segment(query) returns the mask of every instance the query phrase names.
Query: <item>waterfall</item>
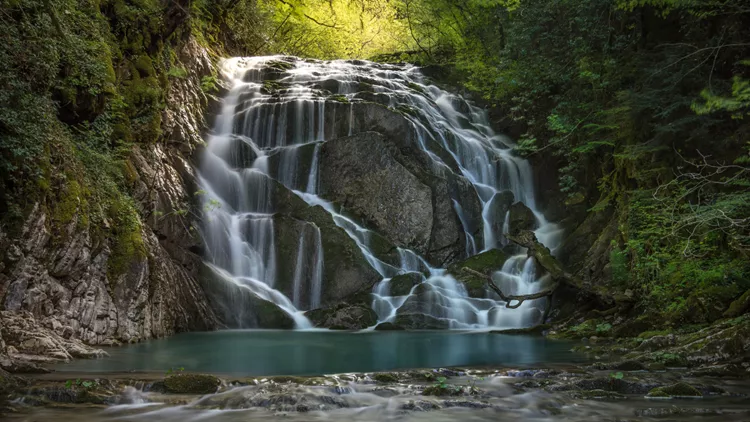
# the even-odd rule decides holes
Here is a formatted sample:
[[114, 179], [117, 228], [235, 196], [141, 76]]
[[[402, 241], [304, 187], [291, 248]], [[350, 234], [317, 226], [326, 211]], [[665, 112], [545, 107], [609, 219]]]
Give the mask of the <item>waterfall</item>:
[[[277, 225], [273, 183], [281, 184], [311, 206], [321, 206], [356, 244], [367, 262], [383, 279], [373, 287], [373, 307], [381, 322], [393, 321], [403, 306], [417, 306], [421, 312], [454, 328], [519, 327], [539, 322], [544, 299], [525, 302], [520, 308], [511, 310], [489, 290], [485, 298], [470, 297], [463, 285], [441, 268], [432, 268], [425, 259], [407, 248], [397, 248], [400, 264], [384, 262], [371, 248], [372, 232], [321, 196], [318, 177], [321, 147], [327, 140], [368, 130], [354, 115], [355, 103], [364, 101], [362, 91], [367, 90], [367, 101], [375, 101], [393, 109], [401, 109], [414, 134], [415, 146], [427, 157], [435, 174], [455, 171], [472, 185], [480, 202], [482, 227], [474, 227], [458, 195], [450, 191], [452, 205], [464, 233], [466, 257], [507, 245], [508, 212], [498, 216], [492, 203], [510, 195], [531, 209], [536, 219], [536, 237], [554, 252], [560, 242], [561, 228], [547, 221], [537, 205], [531, 166], [527, 161], [512, 154], [512, 142], [492, 131], [486, 113], [458, 97], [428, 83], [417, 67], [406, 65], [380, 65], [364, 61], [308, 61], [285, 57], [233, 58], [224, 62], [225, 73], [233, 83], [207, 142], [198, 177], [204, 196], [206, 260], [238, 284], [276, 304], [295, 318], [298, 327], [308, 326], [300, 311], [319, 307], [325, 290], [323, 236], [319, 227], [306, 221], [299, 230], [299, 241], [291, 257], [277, 256]], [[510, 295], [538, 292], [549, 281], [547, 276], [538, 276], [533, 260], [526, 257], [525, 251], [519, 251], [492, 275], [498, 285]], [[390, 282], [396, 275], [416, 272], [422, 274], [422, 283], [405, 296], [391, 296]], [[290, 299], [276, 289], [281, 258], [294, 263]], [[284, 68], [267, 68], [283, 60]]]

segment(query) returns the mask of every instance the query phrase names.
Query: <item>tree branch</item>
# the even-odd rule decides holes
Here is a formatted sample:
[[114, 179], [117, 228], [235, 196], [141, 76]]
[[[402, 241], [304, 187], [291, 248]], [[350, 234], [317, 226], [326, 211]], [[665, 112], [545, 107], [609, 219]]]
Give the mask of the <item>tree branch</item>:
[[[469, 268], [463, 266], [462, 271], [478, 277], [484, 278], [489, 288], [499, 295], [502, 300], [506, 302], [506, 308], [516, 309], [522, 305], [527, 300], [531, 300], [543, 298], [552, 295], [559, 285], [559, 283], [556, 283], [550, 288], [537, 293], [526, 295], [506, 295], [494, 282], [490, 276]], [[511, 304], [512, 301], [517, 301], [517, 304]]]

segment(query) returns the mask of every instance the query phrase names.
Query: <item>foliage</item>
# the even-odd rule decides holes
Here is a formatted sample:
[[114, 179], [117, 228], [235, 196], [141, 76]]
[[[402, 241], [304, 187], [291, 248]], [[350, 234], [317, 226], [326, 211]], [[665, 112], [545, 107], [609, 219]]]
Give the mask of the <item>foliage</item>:
[[268, 17], [271, 22], [267, 39], [263, 45], [263, 50], [278, 53], [326, 59], [335, 59], [369, 57], [385, 53], [389, 53], [402, 47], [406, 32], [405, 22], [399, 18], [398, 11], [390, 0], [261, 0], [258, 5], [260, 14]]
[[[606, 282], [614, 289], [634, 291], [642, 308], [663, 311], [667, 323], [706, 322], [722, 316], [719, 311], [745, 290], [750, 278], [750, 191], [750, 173], [747, 137], [750, 108], [749, 58], [750, 54], [750, 9], [741, 2], [718, 0], [628, 0], [558, 1], [526, 0], [511, 4], [497, 1], [455, 3], [446, 0], [400, 1], [418, 52], [413, 55], [418, 62], [439, 64], [452, 69], [452, 76], [483, 99], [519, 141], [515, 152], [557, 170], [559, 190], [567, 203], [584, 203], [590, 213], [612, 212], [619, 228], [607, 252], [611, 272]], [[596, 333], [596, 327], [586, 323], [572, 328], [575, 335]]]

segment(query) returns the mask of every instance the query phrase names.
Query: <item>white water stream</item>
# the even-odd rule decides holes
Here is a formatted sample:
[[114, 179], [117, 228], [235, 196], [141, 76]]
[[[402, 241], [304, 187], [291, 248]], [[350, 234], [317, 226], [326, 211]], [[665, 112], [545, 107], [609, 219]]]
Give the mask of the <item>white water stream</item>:
[[[506, 245], [507, 213], [501, 223], [493, 212], [493, 202], [502, 192], [509, 191], [535, 213], [538, 239], [554, 251], [559, 244], [560, 229], [547, 221], [537, 207], [531, 167], [527, 161], [512, 155], [510, 141], [494, 133], [484, 112], [456, 96], [427, 83], [417, 67], [409, 66], [382, 65], [361, 61], [308, 61], [279, 57], [231, 58], [224, 63], [224, 72], [234, 82], [211, 134], [199, 172], [199, 182], [205, 193], [205, 240], [208, 260], [228, 282], [247, 288], [264, 299], [274, 302], [294, 317], [299, 329], [311, 326], [302, 313], [302, 309], [314, 309], [320, 305], [325, 261], [320, 228], [309, 222], [301, 232], [295, 258], [292, 297], [288, 298], [276, 290], [278, 259], [274, 234], [273, 179], [290, 189], [310, 205], [321, 205], [358, 245], [367, 261], [384, 279], [373, 288], [373, 307], [381, 322], [392, 321], [401, 307], [415, 296], [416, 285], [408, 296], [391, 296], [389, 283], [394, 275], [409, 272], [423, 272], [423, 284], [419, 299], [420, 312], [448, 324], [451, 328], [470, 329], [523, 327], [539, 322], [544, 299], [526, 302], [519, 309], [509, 309], [491, 292], [484, 298], [470, 298], [464, 287], [443, 269], [431, 268], [427, 261], [410, 250], [400, 248], [401, 267], [395, 267], [377, 258], [370, 248], [370, 232], [352, 219], [339, 213], [331, 203], [318, 196], [318, 174], [320, 146], [329, 134], [341, 132], [326, 127], [326, 99], [320, 86], [350, 102], [347, 133], [365, 128], [353, 128], [353, 111], [358, 92], [364, 88], [386, 98], [390, 107], [408, 106], [412, 113], [403, 113], [411, 124], [420, 148], [430, 157], [436, 175], [450, 168], [430, 146], [438, 145], [452, 156], [463, 176], [473, 185], [482, 204], [483, 243], [475, 238], [459, 198], [453, 198], [454, 209], [465, 231], [465, 248], [467, 256]], [[520, 249], [493, 276], [497, 284], [509, 294], [528, 294], [540, 290], [547, 278], [536, 276], [534, 262]], [[290, 65], [272, 85], [266, 84], [268, 62], [284, 60]], [[268, 163], [278, 159], [277, 171]], [[315, 148], [301, 148], [312, 143]]]

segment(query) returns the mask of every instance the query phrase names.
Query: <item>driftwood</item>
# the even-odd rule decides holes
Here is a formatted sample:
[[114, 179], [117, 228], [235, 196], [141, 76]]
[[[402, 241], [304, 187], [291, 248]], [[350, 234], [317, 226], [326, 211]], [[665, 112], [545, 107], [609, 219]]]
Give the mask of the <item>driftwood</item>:
[[[496, 292], [502, 300], [506, 302], [506, 308], [515, 309], [519, 307], [527, 300], [540, 299], [552, 295], [559, 285], [559, 283], [555, 283], [552, 287], [543, 291], [537, 293], [526, 295], [506, 295], [494, 282], [491, 276], [463, 266], [463, 271], [475, 276], [480, 277], [485, 279], [489, 288]], [[517, 301], [518, 303], [512, 305], [512, 301]]]

